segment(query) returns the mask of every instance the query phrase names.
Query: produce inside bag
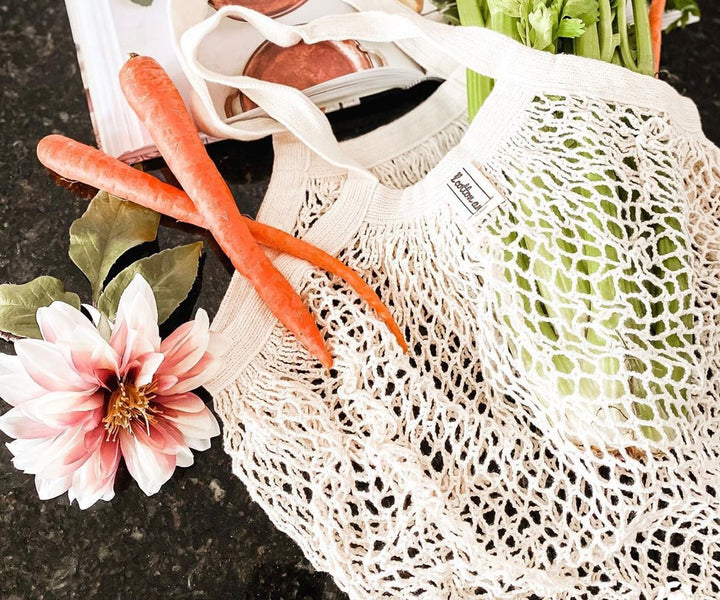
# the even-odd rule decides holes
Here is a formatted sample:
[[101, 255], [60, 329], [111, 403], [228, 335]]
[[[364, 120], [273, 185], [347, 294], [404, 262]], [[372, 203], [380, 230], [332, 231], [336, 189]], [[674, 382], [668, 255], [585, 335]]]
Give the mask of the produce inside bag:
[[[553, 118], [538, 129], [536, 137], [567, 154], [558, 165], [527, 156], [513, 173], [504, 173], [514, 193], [492, 214], [486, 228], [488, 257], [503, 274], [492, 281], [487, 301], [505, 345], [497, 359], [513, 363], [550, 422], [560, 425], [572, 439], [598, 450], [606, 444], [643, 456], [633, 444], [640, 438], [651, 440], [655, 452], [678, 436], [690, 414], [687, 400], [699, 391], [699, 376], [694, 367], [702, 349], [696, 345], [696, 299], [692, 287], [693, 265], [683, 202], [667, 194], [674, 186], [675, 157], [662, 149], [662, 137], [669, 137], [666, 124], [657, 118], [638, 123], [638, 116], [617, 106], [607, 117], [607, 127], [625, 136], [622, 146], [586, 119], [565, 120], [567, 113], [578, 108], [571, 97], [548, 96], [545, 109]], [[486, 26], [531, 47], [553, 53], [569, 53], [620, 64], [631, 70], [651, 75], [659, 68], [664, 1], [655, 0], [648, 9], [645, 0], [630, 3], [595, 0], [568, 2], [537, 0], [459, 0], [458, 7], [462, 24]], [[470, 116], [476, 114], [493, 89], [493, 79], [468, 70], [468, 105]], [[552, 190], [552, 180], [563, 179], [562, 196]], [[608, 153], [620, 158], [612, 169], [607, 166]], [[643, 133], [634, 140], [630, 134], [635, 128]], [[572, 156], [569, 173], [566, 158]]]

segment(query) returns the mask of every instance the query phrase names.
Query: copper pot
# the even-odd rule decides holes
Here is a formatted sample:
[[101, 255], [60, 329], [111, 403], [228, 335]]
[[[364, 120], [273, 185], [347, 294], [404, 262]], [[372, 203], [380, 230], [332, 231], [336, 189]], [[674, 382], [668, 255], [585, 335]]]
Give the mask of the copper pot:
[[233, 5], [237, 5], [249, 8], [257, 11], [267, 16], [274, 18], [287, 14], [295, 10], [307, 2], [307, 0], [209, 0], [209, 4], [216, 9], [220, 9], [224, 6]]
[[[243, 74], [258, 79], [288, 85], [297, 89], [304, 90], [318, 84], [355, 72], [374, 67], [373, 57], [379, 55], [364, 50], [356, 40], [343, 41], [324, 41], [312, 44], [301, 42], [289, 47], [282, 47], [266, 41], [258, 47], [247, 62]], [[240, 110], [246, 111], [256, 107], [255, 103], [244, 95], [237, 92], [226, 101], [226, 111], [228, 118]], [[235, 102], [239, 98], [240, 107]], [[375, 60], [383, 61], [381, 57]]]

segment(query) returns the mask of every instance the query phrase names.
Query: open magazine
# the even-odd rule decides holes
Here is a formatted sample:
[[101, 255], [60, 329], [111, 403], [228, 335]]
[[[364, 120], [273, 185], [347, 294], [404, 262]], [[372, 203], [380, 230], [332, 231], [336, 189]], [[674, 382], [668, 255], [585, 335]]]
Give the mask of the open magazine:
[[[125, 101], [119, 86], [118, 73], [130, 53], [153, 56], [166, 69], [189, 105], [191, 90], [173, 48], [166, 0], [65, 0], [97, 142], [104, 151], [129, 163], [134, 163], [159, 155], [152, 141]], [[233, 75], [242, 74], [288, 85], [304, 90], [313, 101], [327, 112], [355, 104], [364, 97], [391, 89], [409, 87], [427, 77], [424, 70], [393, 44], [370, 44], [349, 40], [283, 48], [266, 42], [255, 29], [242, 20], [226, 19], [218, 30], [207, 54], [202, 57], [204, 64], [213, 65], [213, 52], [224, 46], [223, 39], [243, 40], [240, 53], [233, 58]], [[209, 0], [207, 7], [208, 15], [227, 4], [239, 4], [259, 11], [284, 23], [300, 24], [324, 15], [352, 12], [353, 8], [341, 0]], [[249, 98], [231, 89], [224, 99], [222, 109], [229, 120], [252, 118], [261, 113]], [[429, 18], [441, 18], [438, 12], [428, 0], [397, 0]]]

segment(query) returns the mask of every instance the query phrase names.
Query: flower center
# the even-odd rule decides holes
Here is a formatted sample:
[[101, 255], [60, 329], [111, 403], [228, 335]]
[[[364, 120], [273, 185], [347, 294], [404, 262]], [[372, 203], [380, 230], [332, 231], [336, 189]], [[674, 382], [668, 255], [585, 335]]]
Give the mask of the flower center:
[[106, 416], [102, 419], [108, 440], [115, 440], [120, 429], [130, 429], [133, 420], [144, 421], [149, 436], [149, 425], [155, 422], [155, 415], [161, 411], [150, 405], [151, 401], [156, 397], [155, 392], [157, 385], [154, 381], [147, 385], [138, 387], [132, 384], [120, 382], [118, 388], [111, 394], [108, 402]]

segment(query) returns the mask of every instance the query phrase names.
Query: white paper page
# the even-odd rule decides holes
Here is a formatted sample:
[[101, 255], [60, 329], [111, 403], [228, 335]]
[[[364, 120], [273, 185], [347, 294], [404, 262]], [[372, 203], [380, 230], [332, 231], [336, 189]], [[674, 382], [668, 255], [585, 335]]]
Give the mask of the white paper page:
[[[332, 103], [350, 103], [360, 96], [396, 87], [404, 87], [423, 78], [424, 70], [392, 43], [363, 43], [357, 43], [358, 54], [367, 71], [361, 71], [340, 77], [345, 90], [341, 93], [333, 93], [334, 79], [310, 87], [317, 95], [311, 95], [313, 100], [324, 106], [320, 98], [329, 98]], [[224, 75], [236, 75], [245, 74], [247, 64], [261, 51], [265, 40], [253, 26], [243, 21], [227, 18], [205, 39], [198, 52], [198, 60], [208, 69]], [[353, 8], [341, 0], [306, 0], [306, 2], [290, 13], [277, 17], [278, 21], [294, 25], [308, 22], [325, 15], [355, 12]], [[255, 117], [263, 113], [257, 109], [243, 109], [239, 100], [227, 101], [237, 94], [235, 89], [215, 84], [209, 84], [216, 111], [233, 120]], [[370, 83], [370, 78], [359, 76], [386, 70], [389, 77], [400, 75], [396, 80], [389, 80], [381, 86], [374, 84], [364, 86], [365, 81]], [[209, 8], [208, 15], [212, 14], [213, 9]], [[378, 82], [382, 76], [378, 74]], [[354, 80], [355, 84], [348, 86]]]
[[[168, 0], [153, 0], [149, 6], [138, 5], [131, 0], [65, 0], [74, 39], [77, 45], [83, 80], [89, 96], [89, 105], [98, 143], [105, 152], [132, 163], [158, 155], [152, 141], [126, 102], [119, 87], [118, 72], [131, 53], [152, 56], [167, 70], [189, 106], [191, 90], [173, 50], [167, 11]], [[210, 68], [228, 68], [234, 73], [241, 72], [252, 52], [263, 40], [250, 25], [236, 21], [228, 24], [228, 33], [233, 36], [238, 34], [237, 26], [246, 31], [248, 51], [244, 57], [229, 59], [223, 51], [214, 50], [202, 58]], [[306, 22], [326, 14], [353, 12], [352, 8], [341, 0], [307, 0], [302, 6], [278, 19], [284, 22], [296, 24]], [[420, 69], [393, 45], [382, 52], [387, 58], [387, 63], [399, 68]], [[360, 96], [377, 91], [375, 84], [370, 90], [357, 92]], [[425, 0], [424, 10], [433, 10], [431, 3]], [[215, 10], [208, 5], [208, 15]], [[407, 3], [416, 0], [397, 0]]]

